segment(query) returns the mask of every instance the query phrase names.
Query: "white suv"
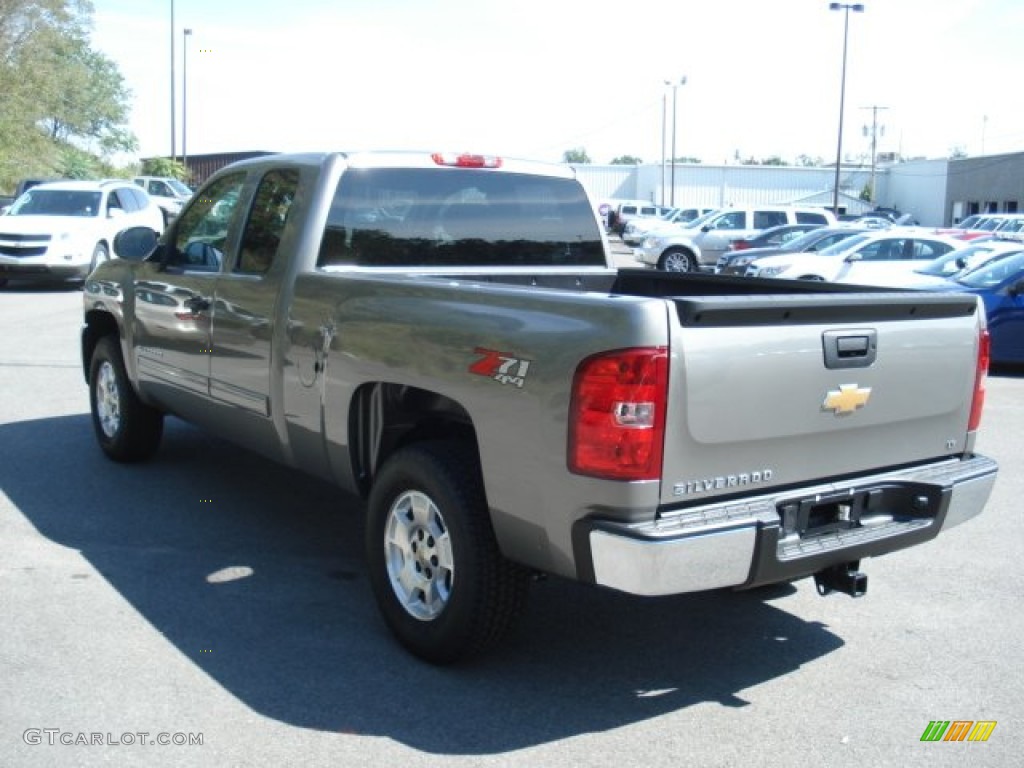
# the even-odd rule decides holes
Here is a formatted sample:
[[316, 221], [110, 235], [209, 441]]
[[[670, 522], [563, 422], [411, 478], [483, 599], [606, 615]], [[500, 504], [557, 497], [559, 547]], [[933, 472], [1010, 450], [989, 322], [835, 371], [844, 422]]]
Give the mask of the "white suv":
[[143, 188], [160, 208], [163, 212], [165, 225], [178, 215], [187, 201], [191, 198], [193, 191], [186, 185], [177, 179], [169, 177], [139, 176], [133, 179], [134, 183]]
[[702, 266], [713, 267], [720, 255], [728, 250], [732, 241], [750, 236], [766, 228], [787, 224], [807, 223], [833, 226], [837, 222], [831, 211], [816, 207], [776, 206], [759, 206], [737, 207], [720, 209], [709, 217], [699, 222], [698, 226], [659, 230], [650, 233], [634, 252], [635, 258], [639, 261], [667, 271], [698, 271]]
[[98, 263], [109, 258], [114, 237], [123, 230], [135, 226], [148, 226], [159, 234], [165, 229], [161, 211], [143, 190], [128, 181], [65, 181], [41, 184], [22, 194], [0, 218], [0, 286], [13, 278], [39, 280], [60, 280], [86, 277]]

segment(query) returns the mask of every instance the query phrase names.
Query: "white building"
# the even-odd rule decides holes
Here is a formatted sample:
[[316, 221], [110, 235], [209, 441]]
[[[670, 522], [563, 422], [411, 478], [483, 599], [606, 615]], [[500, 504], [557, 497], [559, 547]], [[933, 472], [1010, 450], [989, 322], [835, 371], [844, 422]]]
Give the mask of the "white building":
[[[860, 198], [872, 181], [869, 167], [841, 166], [839, 205], [840, 213], [862, 214], [878, 205], [910, 213], [922, 226], [951, 226], [969, 214], [987, 212], [1017, 212], [1024, 209], [1024, 152], [973, 158], [922, 160], [878, 165], [875, 176], [875, 205]], [[579, 177], [596, 201], [645, 200], [660, 204], [693, 207], [720, 207], [743, 204], [802, 204], [832, 208], [836, 169], [827, 167], [679, 164], [674, 167], [651, 164], [634, 166], [616, 165], [574, 165]]]

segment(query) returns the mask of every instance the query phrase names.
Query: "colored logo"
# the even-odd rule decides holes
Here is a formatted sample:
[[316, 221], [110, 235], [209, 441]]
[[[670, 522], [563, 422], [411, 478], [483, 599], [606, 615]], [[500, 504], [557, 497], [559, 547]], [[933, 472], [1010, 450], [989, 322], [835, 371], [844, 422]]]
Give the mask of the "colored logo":
[[988, 740], [997, 724], [997, 721], [930, 721], [919, 741], [934, 742], [940, 741], [975, 742], [983, 742]]
[[520, 389], [524, 386], [531, 362], [510, 354], [485, 348], [477, 348], [473, 351], [481, 357], [469, 367], [469, 372], [490, 378], [502, 384], [510, 384]]
[[822, 405], [823, 410], [831, 410], [838, 416], [850, 414], [866, 405], [871, 395], [871, 387], [862, 388], [855, 384], [840, 385], [838, 390], [829, 390]]

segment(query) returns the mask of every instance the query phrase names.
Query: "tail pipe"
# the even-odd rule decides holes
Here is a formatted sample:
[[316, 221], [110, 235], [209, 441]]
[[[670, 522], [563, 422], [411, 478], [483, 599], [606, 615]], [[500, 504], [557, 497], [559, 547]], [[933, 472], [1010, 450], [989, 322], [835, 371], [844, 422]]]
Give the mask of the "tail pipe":
[[867, 593], [867, 575], [859, 570], [859, 560], [847, 563], [833, 566], [813, 574], [818, 594], [824, 596], [834, 592], [838, 592], [859, 598]]

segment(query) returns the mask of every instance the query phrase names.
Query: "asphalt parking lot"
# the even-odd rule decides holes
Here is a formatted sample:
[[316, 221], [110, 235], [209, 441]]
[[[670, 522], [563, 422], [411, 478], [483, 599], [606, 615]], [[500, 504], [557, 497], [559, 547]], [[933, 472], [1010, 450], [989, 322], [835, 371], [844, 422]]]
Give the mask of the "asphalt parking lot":
[[[0, 765], [421, 766], [879, 766], [1014, 766], [1024, 748], [1024, 634], [1022, 550], [1024, 527], [1017, 501], [1024, 496], [1024, 374], [1010, 372], [991, 377], [979, 450], [1001, 461], [1001, 475], [986, 513], [928, 544], [862, 563], [871, 581], [866, 598], [818, 597], [810, 583], [740, 594], [723, 592], [644, 600], [551, 579], [534, 585], [527, 621], [504, 648], [471, 665], [440, 670], [416, 662], [394, 644], [377, 615], [364, 572], [360, 500], [171, 421], [158, 458], [142, 466], [118, 466], [104, 459], [94, 443], [77, 351], [81, 293], [75, 290], [17, 288], [0, 291], [0, 608], [5, 626], [0, 638]], [[995, 721], [987, 742], [921, 742], [924, 731], [934, 721]]]

